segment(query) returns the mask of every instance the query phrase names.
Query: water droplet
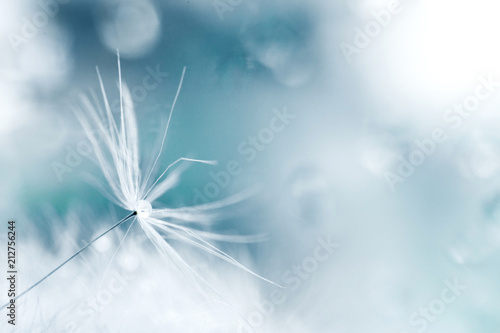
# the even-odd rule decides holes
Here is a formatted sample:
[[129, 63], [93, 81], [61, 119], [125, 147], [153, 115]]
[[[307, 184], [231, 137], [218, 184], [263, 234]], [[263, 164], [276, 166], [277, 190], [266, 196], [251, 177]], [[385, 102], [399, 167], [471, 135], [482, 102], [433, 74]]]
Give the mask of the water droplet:
[[137, 216], [139, 217], [146, 218], [150, 216], [152, 212], [152, 207], [151, 203], [145, 200], [141, 200], [137, 203], [135, 211], [137, 212]]

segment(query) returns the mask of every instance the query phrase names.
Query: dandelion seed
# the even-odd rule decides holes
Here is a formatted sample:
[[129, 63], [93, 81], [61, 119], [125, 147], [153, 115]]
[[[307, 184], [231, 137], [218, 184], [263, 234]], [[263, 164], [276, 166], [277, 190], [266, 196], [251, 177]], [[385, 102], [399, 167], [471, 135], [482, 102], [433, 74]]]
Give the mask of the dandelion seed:
[[[174, 100], [172, 104], [160, 148], [155, 160], [146, 177], [142, 174], [139, 161], [138, 128], [130, 92], [127, 86], [122, 83], [121, 70], [119, 53], [117, 51], [120, 100], [120, 121], [118, 126], [111, 111], [102, 79], [98, 68], [96, 68], [104, 104], [104, 111], [97, 104], [95, 108], [88, 98], [82, 95], [82, 102], [89, 116], [76, 109], [75, 112], [87, 136], [93, 147], [97, 162], [111, 191], [106, 190], [100, 183], [93, 181], [107, 198], [126, 210], [130, 211], [129, 215], [116, 223], [100, 235], [92, 240], [69, 258], [17, 297], [21, 297], [41, 283], [99, 239], [120, 225], [133, 218], [133, 223], [137, 220], [143, 231], [162, 255], [175, 263], [178, 268], [189, 276], [194, 276], [202, 281], [220, 296], [223, 297], [191, 267], [164, 238], [164, 236], [173, 237], [219, 258], [273, 285], [280, 286], [248, 269], [226, 253], [211, 244], [208, 240], [225, 241], [229, 242], [254, 241], [259, 237], [247, 236], [230, 236], [198, 230], [188, 225], [205, 224], [221, 216], [220, 209], [244, 200], [253, 194], [253, 190], [245, 191], [220, 201], [189, 207], [154, 209], [152, 204], [179, 182], [180, 176], [186, 167], [181, 165], [169, 173], [170, 169], [183, 162], [188, 162], [215, 165], [215, 161], [195, 159], [184, 157], [179, 158], [169, 165], [153, 182], [151, 178], [156, 171], [159, 159], [163, 151], [171, 119], [182, 85], [186, 70], [184, 66]], [[104, 145], [96, 140], [93, 134], [94, 127], [101, 132]], [[2, 309], [9, 305], [5, 304]]]

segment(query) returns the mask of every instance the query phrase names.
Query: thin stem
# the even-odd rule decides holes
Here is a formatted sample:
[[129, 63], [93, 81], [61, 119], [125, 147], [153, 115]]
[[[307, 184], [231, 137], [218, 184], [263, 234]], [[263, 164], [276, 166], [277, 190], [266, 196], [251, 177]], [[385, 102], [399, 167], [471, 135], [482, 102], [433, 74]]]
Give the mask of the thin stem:
[[99, 285], [101, 288], [104, 281], [104, 280], [109, 269], [111, 265], [119, 250], [124, 242], [125, 239], [129, 233], [136, 220], [137, 219], [134, 219], [128, 228], [125, 234], [121, 240], [118, 246], [114, 252], [107, 266], [101, 279], [101, 281]]
[[[69, 262], [95, 242], [108, 233], [129, 219], [133, 216], [137, 215], [136, 210], [112, 226], [104, 232], [92, 240], [87, 244], [57, 267], [50, 272], [41, 279], [26, 290], [11, 300], [16, 300], [30, 291], [41, 283]], [[5, 309], [10, 303], [10, 302], [3, 305], [0, 309], [1, 310]]]

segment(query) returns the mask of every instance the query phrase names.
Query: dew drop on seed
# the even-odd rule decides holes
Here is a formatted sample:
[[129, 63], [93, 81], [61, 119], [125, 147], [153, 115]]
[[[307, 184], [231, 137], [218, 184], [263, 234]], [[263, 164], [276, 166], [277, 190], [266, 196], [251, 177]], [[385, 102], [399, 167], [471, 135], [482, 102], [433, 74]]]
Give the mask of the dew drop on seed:
[[145, 200], [140, 200], [137, 204], [135, 209], [137, 212], [138, 217], [145, 217], [143, 218], [149, 217], [152, 211], [152, 207], [151, 203]]

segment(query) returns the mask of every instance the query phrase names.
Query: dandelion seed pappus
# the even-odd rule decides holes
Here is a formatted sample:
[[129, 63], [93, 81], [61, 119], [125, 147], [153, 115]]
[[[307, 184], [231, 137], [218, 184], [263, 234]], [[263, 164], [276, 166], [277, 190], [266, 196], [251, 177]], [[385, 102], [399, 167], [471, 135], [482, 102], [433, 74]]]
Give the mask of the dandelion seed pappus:
[[[180, 177], [190, 164], [196, 163], [208, 165], [216, 165], [217, 161], [197, 159], [188, 157], [180, 157], [166, 166], [162, 167], [167, 134], [186, 73], [186, 67], [183, 68], [175, 96], [171, 105], [166, 126], [152, 166], [144, 168], [141, 163], [139, 148], [139, 133], [132, 95], [126, 84], [122, 82], [120, 56], [117, 50], [119, 98], [120, 106], [119, 121], [115, 120], [98, 66], [96, 70], [101, 91], [103, 107], [94, 103], [82, 93], [81, 98], [84, 111], [77, 108], [73, 110], [92, 146], [96, 161], [106, 182], [93, 181], [93, 185], [103, 192], [110, 201], [130, 213], [89, 242], [65, 261], [15, 298], [21, 297], [37, 286], [98, 240], [127, 221], [131, 221], [128, 231], [123, 237], [115, 252], [119, 250], [132, 225], [137, 221], [143, 232], [165, 260], [172, 263], [171, 267], [190, 279], [192, 283], [200, 284], [202, 294], [214, 293], [228, 304], [231, 304], [181, 256], [169, 242], [170, 239], [175, 239], [200, 250], [204, 253], [212, 255], [262, 280], [281, 288], [282, 287], [250, 270], [228, 254], [215, 246], [214, 242], [254, 242], [259, 238], [254, 235], [229, 235], [206, 231], [206, 226], [226, 216], [224, 209], [246, 200], [257, 192], [254, 187], [218, 201], [191, 206], [176, 208], [154, 208], [157, 201], [180, 182]], [[94, 134], [96, 130], [101, 134], [98, 142]]]

